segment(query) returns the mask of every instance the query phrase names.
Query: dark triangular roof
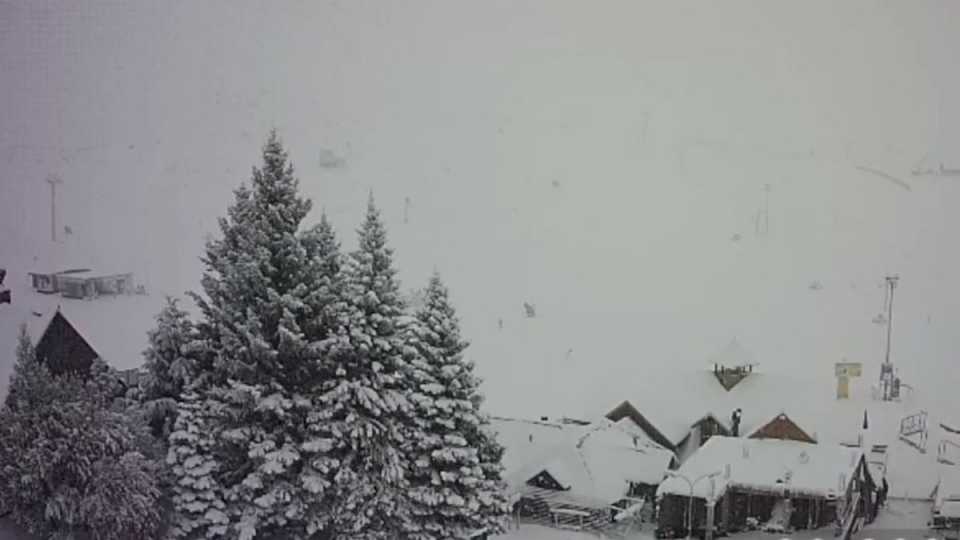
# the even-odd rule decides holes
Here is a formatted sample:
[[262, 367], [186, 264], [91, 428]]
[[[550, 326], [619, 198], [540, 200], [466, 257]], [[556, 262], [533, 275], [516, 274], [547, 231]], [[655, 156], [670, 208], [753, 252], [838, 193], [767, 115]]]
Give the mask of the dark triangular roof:
[[84, 373], [88, 371], [93, 360], [100, 356], [88, 342], [65, 317], [58, 308], [51, 317], [36, 344], [36, 353], [38, 360], [43, 361], [53, 373], [58, 374], [70, 371]]

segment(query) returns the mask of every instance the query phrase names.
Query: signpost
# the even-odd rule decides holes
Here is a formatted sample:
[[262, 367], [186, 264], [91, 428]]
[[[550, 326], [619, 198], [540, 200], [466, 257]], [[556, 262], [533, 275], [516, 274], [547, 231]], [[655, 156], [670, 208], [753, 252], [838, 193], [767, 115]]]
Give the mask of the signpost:
[[837, 399], [849, 399], [849, 379], [862, 376], [862, 363], [858, 362], [844, 362], [835, 363], [835, 375], [837, 378]]
[[[901, 440], [914, 447], [922, 453], [926, 453], [927, 431], [927, 414], [925, 410], [905, 417], [901, 420], [899, 436]], [[918, 435], [916, 442], [910, 437]]]

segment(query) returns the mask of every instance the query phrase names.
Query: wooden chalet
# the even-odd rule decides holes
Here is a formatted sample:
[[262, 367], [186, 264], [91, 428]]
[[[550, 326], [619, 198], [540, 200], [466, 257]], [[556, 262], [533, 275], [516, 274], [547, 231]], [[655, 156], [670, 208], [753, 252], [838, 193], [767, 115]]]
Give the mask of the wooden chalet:
[[[34, 340], [37, 359], [45, 363], [52, 372], [57, 375], [68, 373], [84, 375], [88, 373], [95, 358], [110, 363], [111, 359], [94, 348], [90, 336], [83, 333], [69, 320], [62, 310], [57, 308], [35, 334], [39, 336]], [[121, 381], [128, 386], [136, 386], [143, 378], [144, 372], [137, 368], [123, 368], [123, 363], [110, 364], [117, 369], [117, 374]], [[122, 341], [127, 337], [119, 333], [112, 336], [115, 341]], [[117, 351], [122, 347], [108, 347], [103, 350]], [[139, 353], [135, 359], [139, 363], [143, 358]], [[104, 338], [100, 337], [99, 343], [105, 342]]]
[[[799, 529], [812, 529], [833, 525], [849, 531], [872, 521], [876, 514], [874, 495], [876, 487], [863, 452], [859, 449], [833, 445], [815, 444], [789, 439], [751, 438], [714, 436], [678, 470], [678, 474], [691, 480], [700, 479], [694, 486], [692, 524], [695, 533], [702, 533], [706, 527], [707, 501], [714, 503], [713, 526], [718, 535], [757, 527], [781, 533]], [[670, 477], [658, 489], [658, 537], [678, 537], [687, 535], [685, 520], [691, 492], [689, 484], [680, 478]]]

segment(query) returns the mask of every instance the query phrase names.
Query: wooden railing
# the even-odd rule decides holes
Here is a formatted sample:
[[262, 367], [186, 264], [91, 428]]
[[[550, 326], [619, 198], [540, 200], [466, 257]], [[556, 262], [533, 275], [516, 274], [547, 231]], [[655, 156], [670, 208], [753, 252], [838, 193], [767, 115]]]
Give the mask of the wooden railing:
[[855, 527], [860, 516], [858, 511], [861, 497], [860, 491], [856, 491], [846, 507], [845, 507], [841, 521], [841, 540], [849, 540], [854, 532], [856, 532]]

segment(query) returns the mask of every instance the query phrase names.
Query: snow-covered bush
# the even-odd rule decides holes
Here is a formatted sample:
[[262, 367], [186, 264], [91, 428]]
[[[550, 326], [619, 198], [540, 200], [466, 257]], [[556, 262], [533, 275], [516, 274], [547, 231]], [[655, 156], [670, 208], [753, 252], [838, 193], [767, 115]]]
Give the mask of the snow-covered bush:
[[88, 376], [69, 375], [55, 376], [37, 358], [24, 328], [21, 333], [14, 373], [10, 382], [10, 392], [0, 413], [0, 510], [9, 511], [13, 520], [37, 535], [68, 538], [81, 533], [95, 539], [151, 538], [156, 534], [161, 519], [158, 503], [160, 493], [156, 481], [157, 463], [145, 456], [140, 446], [142, 430], [127, 413], [126, 406], [116, 400], [120, 388], [116, 383], [116, 376], [100, 361], [94, 363]]

